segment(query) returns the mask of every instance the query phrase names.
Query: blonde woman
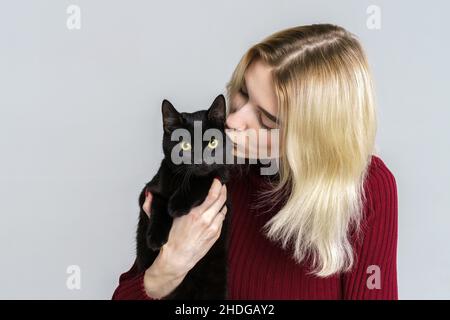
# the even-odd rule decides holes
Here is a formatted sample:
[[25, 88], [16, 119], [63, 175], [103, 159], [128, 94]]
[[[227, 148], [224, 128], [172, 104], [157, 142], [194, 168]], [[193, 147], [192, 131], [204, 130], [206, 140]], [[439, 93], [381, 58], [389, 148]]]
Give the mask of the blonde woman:
[[[357, 38], [340, 26], [319, 24], [291, 28], [277, 32], [251, 47], [241, 59], [227, 85], [228, 111], [226, 123], [230, 137], [235, 143], [235, 156], [252, 159], [261, 145], [278, 154], [278, 172], [273, 176], [261, 175], [260, 165], [249, 165], [244, 175], [235, 175], [229, 185], [233, 205], [228, 263], [228, 299], [397, 299], [396, 255], [397, 251], [397, 192], [395, 178], [382, 160], [374, 154], [377, 122], [372, 80], [366, 56]], [[121, 276], [112, 299], [162, 299], [181, 283], [185, 275], [208, 251], [220, 234], [223, 216], [219, 210], [225, 201], [226, 187], [215, 181], [205, 202], [192, 210], [197, 214], [175, 218], [168, 241], [153, 264], [144, 273], [137, 273], [135, 266]], [[241, 139], [251, 130], [264, 131], [268, 138], [253, 140]], [[151, 193], [144, 202], [144, 211], [149, 214]], [[279, 138], [276, 144], [269, 137], [276, 132]]]

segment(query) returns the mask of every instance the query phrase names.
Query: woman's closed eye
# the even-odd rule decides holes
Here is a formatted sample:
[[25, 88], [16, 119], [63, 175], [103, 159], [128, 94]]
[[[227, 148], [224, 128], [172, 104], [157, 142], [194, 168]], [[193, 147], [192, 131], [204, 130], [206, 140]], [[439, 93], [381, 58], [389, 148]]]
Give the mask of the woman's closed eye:
[[[273, 129], [276, 127], [276, 123], [272, 120], [267, 117], [260, 109], [262, 108], [257, 106], [256, 111], [259, 124], [260, 124], [263, 128], [268, 130]], [[247, 100], [249, 99], [249, 95], [244, 87], [241, 87], [238, 92], [241, 97]]]
[[246, 98], [248, 98], [248, 94], [245, 92], [244, 91], [241, 87], [239, 90], [239, 93]]
[[[263, 118], [265, 118], [261, 111], [258, 110], [257, 113], [258, 111], [258, 120], [260, 124], [263, 128], [268, 130], [273, 129], [275, 128], [269, 126], [264, 123]], [[271, 122], [270, 120], [266, 120], [266, 121]]]

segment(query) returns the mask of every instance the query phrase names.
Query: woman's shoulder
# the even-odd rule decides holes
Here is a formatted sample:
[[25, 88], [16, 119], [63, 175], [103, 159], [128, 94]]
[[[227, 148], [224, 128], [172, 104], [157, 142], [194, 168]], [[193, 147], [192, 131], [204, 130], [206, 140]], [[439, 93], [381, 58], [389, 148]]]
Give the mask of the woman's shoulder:
[[364, 186], [366, 199], [369, 211], [369, 215], [374, 212], [373, 218], [380, 219], [389, 216], [392, 218], [397, 215], [398, 202], [397, 195], [397, 183], [394, 174], [380, 157], [376, 155], [372, 155], [371, 162], [368, 169]]
[[374, 192], [381, 191], [387, 189], [393, 190], [396, 185], [396, 181], [395, 177], [393, 173], [386, 164], [380, 157], [376, 155], [372, 155], [371, 159], [371, 163], [369, 165], [367, 174], [366, 179], [366, 183], [369, 190]]

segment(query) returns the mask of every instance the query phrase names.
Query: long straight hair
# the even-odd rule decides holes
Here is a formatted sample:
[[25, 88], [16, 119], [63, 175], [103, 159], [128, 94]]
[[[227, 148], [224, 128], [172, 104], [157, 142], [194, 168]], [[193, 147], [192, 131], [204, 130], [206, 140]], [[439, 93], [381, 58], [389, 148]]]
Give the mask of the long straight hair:
[[[250, 63], [256, 59], [261, 59], [271, 67], [278, 104], [278, 114], [283, 124], [280, 130], [280, 144], [279, 180], [264, 196], [267, 202], [287, 196], [281, 210], [264, 225], [264, 233], [271, 240], [280, 242], [284, 249], [293, 248], [293, 259], [299, 263], [311, 256], [312, 274], [323, 277], [350, 270], [355, 260], [349, 235], [354, 231], [359, 233], [365, 198], [364, 185], [374, 148], [377, 124], [372, 78], [366, 56], [356, 36], [339, 26], [327, 24], [316, 24], [286, 29], [273, 34], [250, 48], [240, 60], [227, 85], [227, 98], [230, 102], [243, 85], [245, 72]], [[229, 112], [233, 111], [234, 106], [228, 102]]]

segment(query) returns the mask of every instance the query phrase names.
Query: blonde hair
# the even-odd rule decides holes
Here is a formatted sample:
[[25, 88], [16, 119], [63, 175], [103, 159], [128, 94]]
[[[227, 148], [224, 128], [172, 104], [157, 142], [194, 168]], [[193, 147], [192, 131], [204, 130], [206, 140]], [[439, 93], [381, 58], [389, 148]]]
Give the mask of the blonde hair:
[[[241, 59], [227, 84], [227, 98], [229, 102], [243, 84], [245, 70], [254, 59], [261, 59], [271, 67], [278, 104], [278, 115], [283, 125], [280, 129], [280, 147], [279, 180], [268, 193], [266, 199], [286, 197], [281, 210], [268, 221], [264, 227], [265, 234], [271, 240], [281, 242], [283, 248], [293, 245], [293, 258], [299, 263], [311, 256], [312, 274], [323, 277], [350, 270], [355, 260], [350, 239], [351, 231], [359, 232], [365, 196], [363, 186], [374, 150], [377, 123], [372, 80], [366, 56], [356, 37], [341, 27], [328, 24], [317, 24], [290, 28], [277, 32], [251, 47]], [[228, 103], [231, 112], [234, 106]]]

